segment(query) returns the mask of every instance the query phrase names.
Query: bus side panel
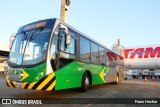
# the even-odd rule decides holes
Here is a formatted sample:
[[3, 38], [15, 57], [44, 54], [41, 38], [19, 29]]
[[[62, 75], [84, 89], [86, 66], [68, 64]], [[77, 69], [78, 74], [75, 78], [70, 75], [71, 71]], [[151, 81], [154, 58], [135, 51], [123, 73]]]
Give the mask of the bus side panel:
[[56, 85], [55, 90], [58, 90], [70, 88], [80, 87], [81, 86], [81, 82], [82, 78], [84, 65], [80, 63], [75, 61], [76, 62], [73, 62], [68, 65], [67, 65], [59, 70], [58, 69], [55, 73], [56, 77]]
[[55, 90], [59, 90], [63, 89], [72, 88], [80, 87], [81, 85], [83, 75], [85, 71], [89, 71], [91, 73], [92, 79], [92, 83], [93, 85], [97, 84], [101, 84], [105, 83], [105, 79], [107, 78], [107, 73], [109, 73], [109, 68], [102, 66], [101, 66], [90, 64], [79, 62], [77, 62], [75, 61], [55, 72], [56, 76], [56, 85]]
[[61, 74], [62, 75], [58, 74], [60, 75], [56, 75], [56, 79], [57, 77], [56, 82], [56, 86], [55, 90], [59, 90], [64, 89], [73, 88], [80, 87], [81, 86], [81, 82], [82, 76], [80, 75], [76, 75], [70, 74], [66, 75], [68, 74], [64, 75]]
[[99, 66], [99, 75], [101, 78], [101, 82], [97, 84], [103, 83], [107, 83], [108, 81], [106, 80], [110, 80], [111, 69], [108, 67], [103, 66]]
[[101, 79], [99, 75], [93, 75], [92, 78], [92, 85], [102, 84], [105, 83], [102, 79], [102, 77]]
[[124, 80], [125, 76], [125, 72], [124, 68], [120, 66], [119, 69], [119, 78], [120, 80]]
[[[91, 76], [92, 76], [92, 85], [101, 84], [104, 83], [104, 77], [103, 77], [103, 74], [101, 72], [104, 72], [102, 71], [104, 67], [102, 66], [101, 68], [99, 65], [95, 65], [95, 64], [87, 64], [88, 67], [88, 69], [85, 70], [88, 70], [91, 73]], [[102, 74], [100, 75], [100, 73]], [[102, 76], [101, 76], [102, 75]]]

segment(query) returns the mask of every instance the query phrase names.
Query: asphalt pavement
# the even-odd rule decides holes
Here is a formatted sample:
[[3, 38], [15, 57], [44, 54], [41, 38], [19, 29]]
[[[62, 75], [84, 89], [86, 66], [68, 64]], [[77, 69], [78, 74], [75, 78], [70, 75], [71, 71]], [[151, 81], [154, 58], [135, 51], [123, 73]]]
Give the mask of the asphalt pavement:
[[[113, 104], [104, 104], [104, 101], [109, 99], [110, 98], [112, 99], [117, 98], [120, 102], [122, 99], [128, 101], [131, 99], [147, 98], [153, 100], [151, 99], [158, 98], [160, 101], [160, 80], [152, 80], [150, 79], [146, 81], [145, 83], [143, 79], [136, 79], [128, 78], [128, 80], [124, 80], [122, 81], [117, 85], [116, 85], [112, 83], [97, 85], [89, 87], [89, 89], [87, 92], [83, 93], [78, 91], [78, 89], [70, 89], [55, 91], [44, 91], [28, 90], [24, 89], [12, 88], [7, 87], [5, 81], [5, 77], [0, 77], [0, 98], [15, 98], [24, 99], [22, 98], [29, 99], [27, 98], [34, 99], [51, 99], [49, 100], [44, 100], [46, 101], [45, 103], [47, 104], [47, 101], [49, 104], [52, 100], [53, 102], [56, 101], [58, 97], [59, 98], [63, 99], [62, 102], [62, 104], [58, 104], [41, 105], [39, 106], [48, 106], [46, 107], [54, 106], [58, 107], [71, 106], [82, 107], [80, 106], [86, 107], [107, 106], [118, 107], [131, 106], [129, 107], [136, 106], [142, 107], [145, 106], [151, 106], [156, 107], [160, 106], [160, 105], [156, 104], [151, 104], [153, 105], [147, 104], [134, 104], [130, 105], [126, 104], [114, 104], [114, 102], [113, 100]], [[87, 101], [87, 99], [89, 103], [83, 104], [63, 104], [65, 98], [69, 98], [74, 101], [79, 100]], [[102, 104], [98, 104], [94, 103], [94, 99], [100, 100], [101, 103], [102, 101]], [[14, 106], [19, 107], [23, 107], [30, 106], [28, 105], [15, 105]], [[10, 107], [14, 105], [12, 105], [1, 105], [4, 107]], [[29, 105], [35, 107], [36, 105]], [[92, 102], [93, 100], [93, 104]]]

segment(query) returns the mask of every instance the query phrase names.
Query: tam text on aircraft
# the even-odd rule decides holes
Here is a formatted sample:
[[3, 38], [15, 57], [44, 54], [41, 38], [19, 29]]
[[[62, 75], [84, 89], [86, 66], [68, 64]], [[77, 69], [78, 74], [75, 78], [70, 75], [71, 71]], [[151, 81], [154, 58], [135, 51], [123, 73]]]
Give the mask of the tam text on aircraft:
[[124, 55], [125, 63], [126, 68], [131, 69], [159, 69], [160, 67], [160, 45], [152, 45], [148, 46], [144, 46], [134, 47], [126, 48], [125, 51]]

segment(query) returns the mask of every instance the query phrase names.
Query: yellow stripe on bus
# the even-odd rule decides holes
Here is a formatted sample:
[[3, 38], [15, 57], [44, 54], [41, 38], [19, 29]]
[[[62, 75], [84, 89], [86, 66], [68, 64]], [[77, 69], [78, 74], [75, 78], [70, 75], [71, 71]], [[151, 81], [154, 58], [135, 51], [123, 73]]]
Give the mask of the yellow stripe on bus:
[[9, 80], [7, 78], [7, 85], [8, 83], [9, 87], [12, 87], [12, 85], [11, 85]]
[[51, 74], [39, 85], [36, 89], [37, 90], [41, 90], [52, 78], [56, 75], [53, 73]]
[[23, 83], [21, 87], [21, 88], [25, 89], [23, 88], [25, 87], [27, 83]]
[[10, 88], [11, 87], [13, 86], [11, 85], [9, 79], [8, 81], [8, 76], [6, 76], [6, 81]]
[[37, 83], [35, 82], [31, 83], [28, 87], [28, 89], [32, 89], [32, 87]]
[[56, 79], [46, 90], [48, 91], [52, 90], [56, 83]]
[[16, 82], [14, 81], [13, 83], [16, 88]]

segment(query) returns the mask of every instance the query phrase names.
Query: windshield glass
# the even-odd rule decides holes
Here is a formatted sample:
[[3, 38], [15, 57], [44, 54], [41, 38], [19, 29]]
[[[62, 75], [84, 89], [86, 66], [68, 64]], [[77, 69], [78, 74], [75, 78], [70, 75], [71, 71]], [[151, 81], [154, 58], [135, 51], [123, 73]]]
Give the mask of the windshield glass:
[[27, 65], [36, 64], [46, 59], [46, 54], [49, 40], [51, 33], [51, 29], [47, 28], [43, 28], [45, 29], [41, 29], [25, 32], [17, 35], [12, 47], [10, 54], [9, 62], [16, 65]]

